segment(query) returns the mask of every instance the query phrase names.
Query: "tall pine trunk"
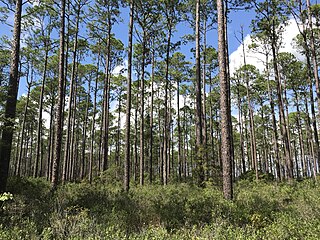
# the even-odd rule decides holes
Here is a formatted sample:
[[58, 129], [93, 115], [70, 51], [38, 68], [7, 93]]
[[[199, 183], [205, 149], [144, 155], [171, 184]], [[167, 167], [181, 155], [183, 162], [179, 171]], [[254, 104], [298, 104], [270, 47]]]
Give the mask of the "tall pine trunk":
[[231, 126], [230, 117], [231, 111], [229, 101], [230, 101], [229, 82], [227, 71], [226, 52], [226, 39], [224, 9], [224, 0], [217, 0], [218, 26], [218, 54], [219, 66], [220, 88], [220, 93], [221, 133], [221, 156], [223, 172], [223, 191], [225, 199], [233, 199], [232, 171], [232, 153]]
[[284, 106], [282, 94], [282, 88], [280, 75], [278, 67], [276, 47], [276, 39], [277, 39], [275, 27], [275, 23], [273, 20], [272, 31], [272, 42], [271, 44], [273, 61], [273, 65], [276, 81], [277, 89], [277, 93], [279, 112], [280, 126], [281, 134], [284, 145], [284, 153], [286, 161], [286, 164], [287, 176], [290, 181], [293, 177], [293, 168], [291, 156], [291, 151], [289, 139], [288, 134], [287, 124], [286, 123], [284, 110]]
[[[48, 60], [49, 48], [48, 43], [48, 39], [44, 39], [45, 48], [45, 52], [44, 67], [42, 79], [40, 94], [39, 103], [38, 118], [37, 133], [36, 150], [36, 154], [35, 167], [33, 176], [36, 177], [40, 175], [41, 177], [42, 173], [42, 168], [43, 164], [42, 157], [42, 153], [40, 153], [41, 146], [42, 142], [42, 122], [43, 124], [42, 115], [43, 108], [44, 94], [45, 86], [46, 82], [47, 70]], [[40, 164], [40, 173], [38, 170], [39, 162]]]
[[29, 81], [29, 67], [28, 65], [26, 77], [27, 85], [27, 93], [26, 102], [24, 110], [22, 124], [21, 135], [19, 151], [19, 155], [17, 167], [17, 174], [20, 175], [20, 168], [23, 156], [23, 145], [25, 136], [26, 122], [29, 105], [30, 97], [30, 93], [32, 85], [32, 81], [33, 80]]
[[97, 63], [97, 67], [95, 83], [94, 91], [93, 110], [92, 122], [91, 131], [90, 152], [89, 150], [89, 171], [88, 176], [90, 184], [92, 181], [93, 172], [94, 152], [94, 145], [95, 139], [94, 141], [95, 135], [95, 123], [97, 103], [98, 81], [99, 79], [100, 55], [100, 50], [99, 50]]
[[153, 129], [153, 123], [154, 115], [153, 117], [154, 93], [154, 85], [155, 67], [155, 57], [154, 40], [153, 40], [152, 59], [151, 81], [151, 91], [150, 110], [150, 133], [150, 138], [149, 143], [150, 147], [149, 152], [149, 182], [152, 183], [153, 179], [153, 144], [154, 140]]
[[80, 175], [80, 179], [81, 179], [85, 176], [86, 168], [86, 156], [85, 158], [86, 152], [86, 148], [87, 134], [87, 130], [89, 110], [90, 103], [91, 85], [91, 76], [89, 76], [88, 83], [88, 89], [86, 103], [85, 117], [83, 126], [82, 137], [82, 143], [81, 150], [82, 148], [81, 157]]
[[65, 71], [64, 67], [65, 48], [64, 44], [65, 40], [65, 12], [66, 2], [65, 0], [61, 0], [60, 21], [61, 21], [60, 26], [60, 42], [59, 65], [59, 77], [58, 96], [58, 100], [56, 108], [56, 119], [55, 123], [56, 123], [55, 137], [54, 156], [52, 170], [52, 174], [51, 185], [53, 192], [57, 187], [59, 179], [59, 172], [61, 153], [62, 138], [63, 124], [63, 111], [64, 93]]
[[165, 98], [164, 103], [165, 107], [164, 114], [163, 138], [162, 163], [162, 180], [164, 185], [167, 185], [168, 181], [168, 167], [169, 161], [168, 157], [169, 141], [170, 128], [169, 119], [168, 95], [169, 85], [169, 78], [170, 50], [172, 30], [171, 25], [170, 23], [168, 27], [169, 27], [167, 35], [166, 59], [165, 76]]
[[201, 86], [201, 71], [200, 48], [200, 0], [196, 0], [196, 27], [195, 31], [196, 39], [196, 81], [195, 85], [196, 97], [196, 152], [197, 164], [198, 186], [202, 186], [204, 182], [204, 171], [203, 162], [204, 154], [203, 154], [205, 150], [203, 144], [203, 118], [201, 92], [202, 91]]
[[67, 167], [71, 158], [70, 155], [71, 157], [72, 152], [70, 152], [70, 132], [71, 124], [72, 118], [71, 120], [72, 112], [76, 110], [72, 108], [73, 99], [75, 98], [74, 89], [74, 88], [76, 73], [77, 68], [76, 67], [77, 63], [76, 62], [77, 56], [78, 38], [78, 34], [80, 15], [80, 4], [78, 5], [76, 23], [75, 36], [73, 50], [73, 55], [72, 57], [73, 61], [72, 66], [72, 70], [70, 82], [68, 109], [67, 121], [67, 125], [65, 147], [64, 152], [63, 169], [62, 180], [63, 182], [67, 180], [67, 173], [68, 169]]
[[146, 31], [144, 28], [143, 33], [142, 54], [141, 72], [140, 93], [140, 185], [144, 185], [144, 174], [145, 162], [144, 158], [145, 152], [144, 135], [144, 120], [145, 122], [144, 115], [145, 108], [144, 106], [144, 102], [145, 82], [145, 64], [146, 44]]
[[244, 39], [243, 30], [242, 28], [241, 34], [243, 50], [243, 58], [245, 69], [245, 74], [246, 92], [247, 100], [249, 113], [250, 125], [249, 123], [250, 135], [250, 143], [252, 166], [254, 167], [256, 180], [258, 180], [259, 176], [258, 175], [258, 163], [257, 158], [256, 141], [254, 125], [254, 122], [253, 109], [251, 101], [251, 97], [249, 87], [249, 74], [247, 69], [245, 68], [247, 67], [246, 62], [246, 55]]
[[109, 158], [108, 154], [109, 150], [109, 121], [110, 89], [110, 82], [111, 78], [110, 74], [111, 48], [111, 18], [109, 15], [108, 21], [108, 25], [107, 48], [105, 68], [104, 90], [103, 101], [103, 109], [104, 115], [103, 113], [102, 143], [102, 165], [101, 170], [104, 171], [108, 169], [108, 162]]
[[13, 35], [13, 39], [11, 61], [9, 82], [8, 89], [7, 98], [5, 106], [4, 122], [3, 125], [2, 136], [0, 144], [0, 193], [4, 192], [6, 189], [7, 180], [8, 176], [10, 160], [12, 144], [13, 136], [14, 121], [16, 113], [16, 107], [17, 97], [19, 82], [19, 75], [18, 70], [20, 50], [21, 21], [22, 7], [22, 0], [16, 0], [15, 13]]
[[129, 191], [130, 175], [130, 130], [131, 102], [131, 88], [132, 78], [131, 80], [132, 74], [132, 58], [133, 38], [132, 40], [133, 32], [133, 26], [134, 4], [134, 0], [130, 0], [130, 13], [129, 34], [129, 39], [128, 44], [129, 42], [128, 51], [128, 65], [127, 86], [127, 93], [126, 112], [125, 143], [125, 152], [124, 173], [124, 187], [125, 191]]
[[266, 67], [267, 79], [267, 83], [268, 95], [271, 109], [272, 119], [273, 136], [274, 154], [274, 160], [276, 164], [276, 171], [278, 180], [281, 180], [280, 161], [279, 150], [278, 135], [277, 124], [275, 114], [275, 109], [274, 105], [273, 94], [270, 84], [270, 80], [269, 63], [268, 54], [266, 54]]

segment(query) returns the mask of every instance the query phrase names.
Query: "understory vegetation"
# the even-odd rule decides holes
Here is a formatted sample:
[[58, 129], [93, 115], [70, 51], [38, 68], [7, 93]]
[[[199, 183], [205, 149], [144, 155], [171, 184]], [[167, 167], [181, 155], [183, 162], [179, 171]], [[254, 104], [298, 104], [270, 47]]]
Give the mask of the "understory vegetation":
[[69, 183], [59, 187], [55, 193], [50, 193], [50, 184], [43, 179], [13, 177], [9, 181], [8, 189], [13, 196], [9, 195], [1, 197], [0, 239], [320, 239], [320, 187], [312, 180], [306, 180], [299, 182], [281, 183], [259, 180], [261, 181], [239, 180], [235, 185], [235, 193], [233, 201], [224, 200], [221, 190], [209, 184], [204, 189], [187, 183], [183, 184], [133, 186], [128, 194], [115, 182], [107, 184], [107, 180], [103, 177], [96, 179], [94, 183], [90, 184], [84, 181], [80, 183]]

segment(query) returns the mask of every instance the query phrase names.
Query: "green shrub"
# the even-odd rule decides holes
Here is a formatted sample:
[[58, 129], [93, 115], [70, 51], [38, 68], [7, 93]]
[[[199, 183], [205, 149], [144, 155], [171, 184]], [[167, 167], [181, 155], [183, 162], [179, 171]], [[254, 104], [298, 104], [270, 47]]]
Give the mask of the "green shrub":
[[9, 180], [10, 192], [14, 193], [14, 199], [5, 202], [5, 209], [0, 214], [0, 239], [127, 239], [252, 239], [320, 239], [320, 195], [319, 186], [311, 180], [296, 182], [290, 184], [259, 181], [240, 180], [235, 186], [235, 198], [232, 202], [224, 200], [220, 189], [208, 185], [203, 189], [188, 183], [181, 184], [134, 186], [133, 184], [129, 193], [124, 192], [119, 185], [108, 184], [103, 175], [92, 184], [85, 181], [80, 183], [69, 183], [59, 187], [54, 194], [50, 193], [50, 184], [43, 179], [37, 179], [13, 178]]

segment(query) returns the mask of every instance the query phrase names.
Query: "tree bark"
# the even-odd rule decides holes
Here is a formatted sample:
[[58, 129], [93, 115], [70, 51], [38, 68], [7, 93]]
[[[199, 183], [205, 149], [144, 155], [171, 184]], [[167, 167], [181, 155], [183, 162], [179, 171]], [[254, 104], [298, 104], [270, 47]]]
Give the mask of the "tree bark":
[[218, 54], [219, 66], [220, 88], [221, 96], [220, 94], [221, 130], [221, 155], [223, 171], [223, 192], [225, 198], [231, 200], [233, 197], [232, 170], [232, 151], [231, 128], [230, 117], [231, 111], [229, 103], [230, 98], [229, 85], [229, 81], [227, 73], [226, 50], [226, 36], [224, 18], [224, 0], [217, 0], [218, 26]]
[[170, 51], [171, 39], [172, 31], [170, 23], [168, 27], [169, 27], [167, 35], [167, 41], [166, 58], [165, 79], [165, 101], [164, 103], [165, 107], [164, 116], [163, 137], [163, 150], [162, 155], [163, 163], [161, 167], [162, 167], [162, 174], [163, 184], [167, 186], [168, 180], [168, 171], [167, 173], [169, 161], [168, 157], [169, 141], [170, 127], [169, 120], [168, 97], [169, 81], [169, 77]]
[[303, 138], [301, 122], [300, 123], [301, 117], [301, 113], [299, 103], [299, 96], [297, 91], [295, 89], [294, 91], [294, 95], [295, 99], [296, 109], [297, 113], [296, 122], [298, 133], [299, 141], [300, 157], [301, 173], [301, 177], [307, 176], [306, 169], [305, 154], [305, 150]]
[[315, 43], [315, 39], [314, 35], [312, 17], [310, 0], [306, 0], [308, 17], [308, 22], [310, 34], [310, 43], [311, 55], [313, 67], [313, 73], [316, 85], [316, 91], [318, 103], [318, 111], [320, 115], [320, 95], [319, 78], [318, 67], [316, 50]]
[[131, 0], [130, 3], [130, 20], [129, 27], [128, 54], [128, 65], [127, 86], [127, 92], [126, 113], [126, 125], [125, 144], [126, 142], [125, 149], [125, 153], [124, 174], [124, 188], [127, 193], [129, 191], [130, 175], [130, 127], [131, 105], [131, 98], [132, 66], [132, 53], [133, 43], [132, 39], [133, 27], [134, 2], [134, 0]]
[[196, 27], [195, 31], [196, 39], [196, 81], [195, 85], [196, 97], [196, 151], [197, 165], [198, 185], [203, 187], [204, 181], [204, 173], [203, 160], [204, 156], [203, 135], [203, 119], [201, 89], [201, 71], [200, 48], [200, 0], [196, 0]]
[[[249, 88], [249, 78], [248, 71], [249, 70], [245, 69], [245, 70], [246, 92], [248, 105], [250, 122], [249, 129], [250, 127], [250, 139], [252, 164], [252, 166], [254, 166], [256, 180], [258, 180], [259, 179], [258, 170], [257, 151], [256, 148], [256, 139], [255, 134], [254, 123], [253, 108], [251, 104], [251, 98]], [[242, 29], [241, 34], [243, 50], [243, 57], [244, 65], [246, 68], [246, 58], [245, 45], [244, 41], [243, 28]]]
[[91, 76], [89, 76], [88, 83], [88, 90], [86, 102], [85, 119], [84, 119], [82, 135], [82, 147], [81, 145], [82, 150], [81, 154], [80, 179], [81, 179], [85, 176], [86, 162], [86, 156], [85, 158], [86, 153], [86, 149], [87, 131], [88, 120], [89, 110], [90, 101], [91, 89]]
[[183, 160], [182, 151], [182, 137], [180, 113], [180, 97], [179, 99], [180, 93], [180, 79], [178, 79], [177, 82], [177, 122], [178, 140], [178, 176], [180, 181], [181, 181], [182, 173], [182, 158]]
[[[154, 138], [153, 131], [153, 118], [154, 120], [153, 114], [154, 96], [154, 85], [155, 67], [155, 49], [153, 49], [152, 50], [152, 61], [151, 80], [151, 92], [150, 111], [150, 138], [149, 145], [150, 143], [149, 158], [149, 182], [152, 183], [153, 179], [153, 142]], [[153, 42], [153, 48], [154, 48], [154, 40]]]
[[145, 78], [145, 63], [146, 43], [146, 31], [144, 28], [143, 33], [142, 54], [141, 72], [140, 87], [140, 185], [144, 185], [144, 175], [145, 161], [144, 157], [145, 153], [144, 126], [144, 120], [145, 122], [144, 115], [145, 108], [144, 106], [144, 102], [145, 82], [144, 84]]
[[95, 130], [95, 123], [97, 99], [98, 85], [99, 76], [100, 58], [100, 48], [99, 50], [97, 64], [97, 68], [96, 75], [94, 92], [93, 109], [92, 123], [91, 130], [91, 138], [89, 156], [89, 172], [88, 176], [90, 184], [92, 181], [93, 172], [94, 153], [93, 155], [94, 150], [94, 146]]
[[13, 41], [11, 59], [10, 74], [8, 87], [7, 100], [5, 106], [5, 110], [4, 119], [1, 142], [0, 147], [0, 193], [3, 193], [6, 189], [8, 175], [9, 169], [11, 152], [13, 136], [14, 121], [16, 113], [16, 107], [17, 97], [19, 82], [19, 75], [18, 68], [19, 64], [20, 48], [21, 23], [22, 7], [22, 0], [16, 0], [15, 11], [14, 23], [13, 36]]
[[[238, 108], [239, 114], [238, 119], [239, 125], [240, 143], [240, 149], [241, 161], [241, 165], [242, 173], [245, 173], [246, 171], [245, 157], [244, 150], [243, 132], [242, 112], [242, 106], [241, 102], [240, 91], [239, 87], [237, 87], [237, 92]], [[240, 86], [240, 81], [237, 82], [238, 86]]]
[[111, 75], [110, 77], [111, 45], [111, 20], [109, 16], [108, 21], [108, 28], [107, 47], [107, 51], [105, 67], [104, 91], [103, 112], [104, 112], [103, 117], [103, 126], [102, 137], [103, 139], [102, 144], [103, 142], [102, 148], [103, 146], [102, 153], [102, 166], [101, 170], [104, 171], [108, 169], [108, 162], [109, 158], [108, 154], [109, 150], [109, 121], [110, 89], [110, 81]]
[[18, 165], [17, 163], [18, 169], [17, 174], [20, 175], [20, 168], [22, 160], [23, 151], [23, 147], [24, 139], [25, 135], [26, 121], [29, 105], [30, 98], [30, 94], [32, 83], [32, 79], [29, 83], [29, 67], [28, 65], [26, 77], [27, 85], [27, 93], [26, 102], [23, 115], [22, 126], [20, 143], [19, 152]]
[[46, 81], [47, 72], [48, 58], [49, 50], [48, 41], [48, 37], [47, 35], [45, 41], [44, 39], [45, 48], [45, 52], [44, 67], [42, 79], [40, 97], [39, 102], [38, 119], [37, 134], [36, 153], [35, 168], [33, 176], [36, 177], [40, 175], [41, 176], [42, 174], [42, 168], [40, 168], [40, 174], [38, 172], [38, 165], [40, 161], [40, 166], [42, 166], [42, 154], [40, 154], [41, 145], [42, 141], [42, 122], [43, 124], [42, 115], [43, 107], [44, 93]]
[[268, 94], [271, 110], [272, 118], [273, 138], [274, 152], [274, 156], [276, 164], [276, 171], [278, 180], [281, 180], [280, 161], [279, 151], [278, 134], [277, 125], [276, 121], [275, 114], [274, 102], [272, 94], [272, 90], [270, 86], [270, 80], [269, 63], [268, 54], [266, 54], [266, 64], [267, 82]]
[[54, 139], [55, 134], [53, 124], [54, 126], [54, 100], [51, 100], [50, 112], [50, 116], [49, 135], [48, 141], [47, 160], [47, 180], [50, 181], [51, 181], [52, 175], [53, 155]]
[[66, 132], [67, 133], [66, 137], [64, 153], [63, 167], [62, 182], [65, 182], [67, 179], [67, 171], [68, 171], [67, 167], [69, 163], [72, 152], [70, 154], [70, 136], [71, 120], [72, 112], [76, 110], [72, 108], [73, 99], [75, 98], [74, 91], [74, 87], [76, 72], [76, 65], [77, 65], [76, 61], [77, 57], [78, 37], [78, 33], [80, 17], [80, 5], [79, 3], [77, 11], [76, 24], [75, 36], [73, 50], [73, 55], [72, 57], [73, 61], [72, 66], [72, 70], [70, 82], [68, 109], [67, 123], [67, 127]]
[[207, 180], [209, 176], [210, 163], [209, 159], [208, 144], [208, 140], [207, 119], [207, 111], [206, 100], [207, 102], [206, 95], [206, 86], [207, 88], [206, 79], [206, 64], [207, 62], [206, 58], [207, 46], [207, 35], [206, 37], [207, 31], [207, 20], [205, 15], [203, 25], [203, 62], [202, 77], [203, 87], [202, 85], [203, 91], [203, 98], [202, 96], [203, 105], [202, 109], [203, 113], [202, 114], [203, 120], [202, 122], [203, 126], [202, 130], [203, 130], [202, 136], [203, 135], [204, 156], [204, 161], [206, 165], [206, 171], [205, 175]]
[[282, 94], [282, 89], [280, 76], [278, 66], [276, 48], [276, 44], [275, 42], [277, 38], [275, 34], [275, 24], [273, 20], [272, 31], [272, 41], [271, 46], [272, 50], [273, 62], [273, 67], [274, 69], [277, 86], [277, 94], [279, 109], [280, 127], [282, 138], [284, 143], [284, 147], [285, 151], [284, 151], [286, 162], [286, 167], [289, 181], [293, 178], [293, 168], [291, 156], [290, 142], [289, 142], [287, 126], [285, 118], [283, 101]]
[[55, 191], [57, 187], [59, 179], [59, 172], [61, 152], [62, 139], [63, 123], [63, 118], [62, 120], [63, 112], [64, 90], [65, 75], [64, 68], [65, 45], [64, 47], [65, 37], [65, 10], [66, 2], [65, 0], [61, 0], [61, 4], [60, 19], [61, 22], [60, 27], [60, 42], [59, 65], [59, 77], [58, 96], [58, 100], [56, 108], [57, 109], [56, 114], [56, 128], [55, 132], [56, 136], [55, 137], [54, 156], [52, 170], [52, 175], [51, 186], [53, 191]]

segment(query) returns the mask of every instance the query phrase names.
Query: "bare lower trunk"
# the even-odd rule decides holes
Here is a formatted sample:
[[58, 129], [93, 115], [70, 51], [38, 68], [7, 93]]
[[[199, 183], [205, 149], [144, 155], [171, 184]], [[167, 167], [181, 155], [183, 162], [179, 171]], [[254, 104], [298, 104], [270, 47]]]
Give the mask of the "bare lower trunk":
[[152, 183], [153, 179], [153, 114], [154, 96], [154, 85], [155, 67], [155, 51], [153, 48], [152, 53], [152, 64], [151, 83], [151, 93], [150, 112], [150, 138], [149, 145], [150, 143], [149, 158], [149, 182]]
[[144, 30], [143, 37], [142, 56], [142, 61], [141, 68], [142, 72], [141, 73], [140, 92], [140, 185], [144, 185], [144, 175], [145, 161], [144, 157], [145, 153], [144, 134], [144, 120], [145, 122], [144, 115], [145, 108], [144, 105], [144, 101], [145, 81], [145, 62], [146, 42], [146, 33]]
[[[37, 134], [36, 157], [35, 166], [34, 177], [37, 177], [38, 175], [38, 165], [40, 161], [40, 166], [42, 166], [42, 154], [40, 154], [41, 145], [42, 141], [42, 125], [43, 121], [42, 120], [43, 102], [44, 96], [44, 92], [46, 81], [47, 72], [48, 54], [49, 50], [48, 49], [47, 42], [45, 39], [45, 52], [44, 67], [42, 80], [40, 96], [39, 102], [38, 119]], [[40, 177], [42, 174], [42, 168], [40, 168]]]
[[89, 156], [89, 171], [88, 176], [90, 184], [92, 181], [93, 172], [94, 153], [93, 154], [94, 150], [95, 126], [96, 108], [97, 103], [97, 99], [98, 83], [99, 75], [100, 57], [100, 52], [99, 50], [98, 57], [97, 68], [96, 75], [94, 92], [93, 109], [93, 113], [91, 131], [91, 138]]
[[25, 135], [26, 121], [29, 104], [31, 87], [32, 82], [29, 82], [29, 68], [28, 68], [26, 76], [27, 86], [27, 92], [26, 103], [23, 116], [21, 134], [20, 145], [19, 150], [18, 165], [17, 163], [18, 169], [17, 174], [20, 175], [20, 167], [22, 162], [23, 154], [23, 146]]

